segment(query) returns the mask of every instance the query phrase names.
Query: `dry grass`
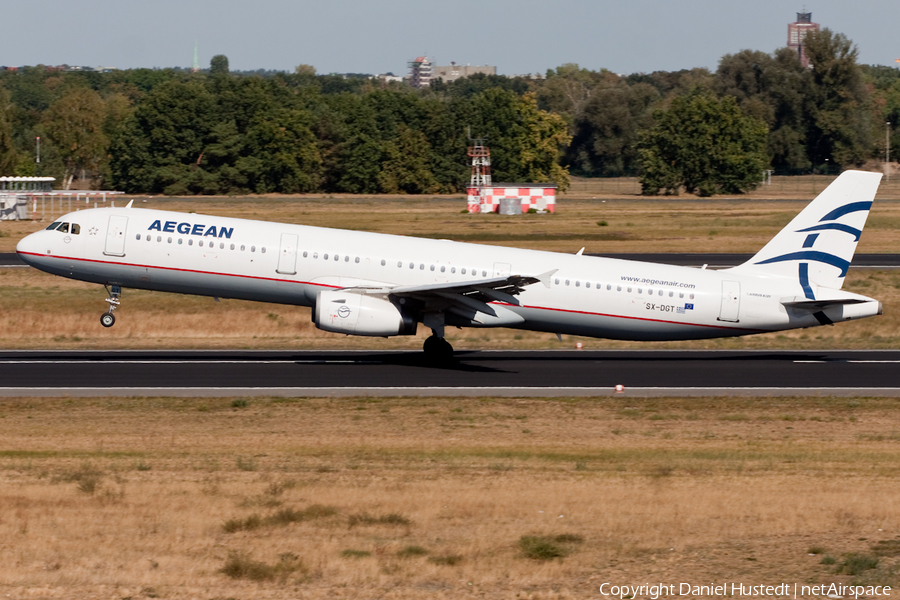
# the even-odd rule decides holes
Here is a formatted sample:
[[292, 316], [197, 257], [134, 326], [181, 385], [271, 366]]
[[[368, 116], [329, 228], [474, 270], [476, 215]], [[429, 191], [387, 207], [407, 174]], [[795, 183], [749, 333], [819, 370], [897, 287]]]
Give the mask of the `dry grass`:
[[[0, 595], [48, 598], [324, 598], [328, 597], [455, 598], [462, 596], [556, 598], [597, 597], [600, 583], [741, 581], [745, 583], [875, 580], [896, 585], [897, 541], [900, 537], [897, 473], [900, 417], [890, 399], [626, 399], [567, 400], [475, 399], [256, 400], [237, 410], [230, 399], [25, 399], [6, 400], [0, 411]], [[222, 524], [256, 514], [267, 525], [226, 531]], [[98, 479], [93, 494], [78, 489], [87, 472]], [[871, 564], [876, 556], [878, 568], [847, 573]], [[254, 470], [239, 467], [252, 458]]]
[[[319, 331], [310, 320], [310, 309], [231, 300], [216, 302], [212, 299], [125, 289], [116, 325], [108, 330], [100, 325], [99, 317], [106, 307], [103, 287], [63, 279], [29, 269], [0, 269], [0, 348], [47, 348], [70, 349], [109, 348], [251, 348], [274, 349], [352, 349], [356, 348], [419, 349], [428, 331], [422, 326], [418, 335], [379, 339], [351, 337]], [[588, 349], [621, 348], [821, 349], [828, 348], [894, 348], [900, 345], [900, 270], [851, 270], [844, 288], [882, 300], [885, 314], [874, 318], [820, 328], [729, 339], [663, 343], [634, 343], [564, 336], [562, 344], [551, 334], [501, 329], [449, 329], [446, 335], [456, 349], [572, 349], [578, 340]]]

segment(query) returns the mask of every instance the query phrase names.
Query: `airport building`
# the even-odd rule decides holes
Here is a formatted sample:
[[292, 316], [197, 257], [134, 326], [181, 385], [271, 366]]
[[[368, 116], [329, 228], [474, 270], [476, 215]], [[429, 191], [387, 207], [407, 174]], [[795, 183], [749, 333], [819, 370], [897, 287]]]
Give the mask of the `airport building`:
[[440, 78], [447, 83], [476, 74], [496, 75], [496, 66], [480, 65], [475, 66], [469, 65], [459, 65], [452, 61], [450, 66], [434, 66], [432, 69], [432, 79]]
[[811, 21], [811, 12], [797, 13], [797, 21], [788, 25], [788, 39], [787, 46], [797, 52], [801, 62], [804, 67], [809, 67], [809, 59], [805, 51], [804, 41], [806, 37], [810, 32], [819, 31], [820, 25]]
[[426, 56], [420, 56], [413, 60], [408, 62], [408, 66], [409, 70], [408, 77], [409, 82], [412, 87], [419, 89], [430, 86], [432, 75], [432, 64]]

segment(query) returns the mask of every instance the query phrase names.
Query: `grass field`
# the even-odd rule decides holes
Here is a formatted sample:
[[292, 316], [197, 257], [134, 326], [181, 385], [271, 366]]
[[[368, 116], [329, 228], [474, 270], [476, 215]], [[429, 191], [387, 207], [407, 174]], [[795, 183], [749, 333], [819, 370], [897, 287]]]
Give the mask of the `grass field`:
[[0, 410], [0, 595], [13, 598], [597, 598], [600, 584], [741, 582], [747, 584], [836, 582], [899, 585], [900, 489], [898, 482], [900, 418], [893, 399], [459, 399], [97, 399], [7, 399]]

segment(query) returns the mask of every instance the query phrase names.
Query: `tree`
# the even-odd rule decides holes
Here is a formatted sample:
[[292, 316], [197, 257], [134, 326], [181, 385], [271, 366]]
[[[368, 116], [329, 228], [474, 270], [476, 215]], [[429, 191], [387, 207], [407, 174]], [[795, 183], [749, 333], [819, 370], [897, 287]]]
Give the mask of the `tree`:
[[612, 87], [606, 87], [596, 90], [575, 119], [573, 140], [566, 150], [566, 161], [577, 174], [590, 177], [603, 176], [609, 177], [636, 174], [639, 168], [637, 149], [638, 131], [650, 126], [651, 108], [660, 98], [658, 91], [647, 83], [626, 84], [620, 83]]
[[862, 74], [856, 62], [857, 49], [845, 36], [825, 28], [818, 32], [811, 32], [806, 38], [806, 51], [811, 63], [813, 84], [813, 106], [809, 138], [810, 156], [814, 164], [821, 165], [828, 161], [837, 165], [854, 164], [859, 165], [869, 157], [874, 146], [872, 138], [872, 118], [869, 106], [869, 94], [863, 82]]
[[212, 57], [210, 64], [210, 73], [213, 75], [229, 75], [229, 62], [227, 56], [220, 54]]
[[654, 126], [642, 135], [639, 150], [643, 171], [641, 178], [642, 193], [653, 196], [663, 190], [667, 194], [677, 194], [681, 186], [689, 193], [707, 196], [717, 193], [741, 193], [756, 188], [767, 163], [765, 149], [767, 129], [765, 123], [757, 119], [743, 115], [734, 97], [718, 98], [707, 92], [698, 91], [692, 95], [675, 98], [668, 110], [659, 110], [654, 113]]
[[194, 172], [199, 169], [216, 118], [214, 98], [200, 82], [169, 80], [154, 89], [143, 99], [112, 142], [110, 166], [114, 185], [127, 192], [142, 192], [178, 194], [199, 192], [204, 179]]
[[381, 170], [377, 177], [382, 192], [391, 194], [408, 193], [433, 193], [437, 191], [438, 185], [430, 169], [430, 160], [431, 148], [426, 137], [419, 131], [415, 131], [404, 125], [399, 125], [396, 139], [385, 142], [382, 147], [384, 157]]
[[0, 87], [0, 176], [15, 174], [17, 162], [16, 150], [14, 146], [12, 126], [10, 117], [13, 110], [13, 106], [10, 101], [10, 95], [4, 88]]
[[765, 121], [769, 128], [768, 153], [773, 168], [786, 169], [808, 169], [810, 165], [806, 144], [809, 119], [812, 79], [808, 69], [802, 66], [796, 52], [783, 47], [772, 56], [762, 52], [745, 50], [733, 55], [726, 55], [720, 61], [716, 76], [715, 88], [720, 95], [734, 96], [744, 114]]
[[570, 143], [565, 120], [560, 115], [539, 109], [535, 95], [531, 92], [519, 97], [514, 92], [495, 88], [478, 95], [465, 105], [458, 108], [458, 116], [461, 130], [463, 125], [471, 125], [473, 134], [487, 139], [491, 150], [492, 172], [494, 181], [513, 181], [554, 183], [564, 190], [569, 186], [568, 170], [559, 164], [560, 150]]
[[104, 130], [106, 115], [106, 105], [98, 93], [90, 89], [76, 88], [51, 105], [44, 114], [43, 125], [49, 140], [61, 154], [65, 167], [64, 181], [67, 190], [74, 175], [80, 170], [96, 170], [106, 155], [109, 142]]

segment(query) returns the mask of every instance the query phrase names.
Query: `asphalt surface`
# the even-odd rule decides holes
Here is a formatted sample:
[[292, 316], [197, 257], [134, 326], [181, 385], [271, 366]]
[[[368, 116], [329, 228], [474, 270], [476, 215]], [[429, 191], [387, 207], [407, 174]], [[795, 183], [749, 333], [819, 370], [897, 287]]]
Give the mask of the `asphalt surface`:
[[487, 351], [457, 352], [452, 363], [437, 366], [427, 362], [422, 353], [409, 351], [90, 351], [86, 352], [0, 351], [0, 395], [91, 395], [220, 396], [241, 395], [322, 396], [396, 395], [417, 396], [585, 396], [614, 394], [617, 385], [624, 386], [624, 394], [642, 396], [689, 395], [859, 395], [900, 396], [900, 351]]
[[[725, 268], [742, 264], [751, 258], [752, 254], [704, 253], [673, 253], [669, 254], [649, 253], [585, 254], [589, 256], [602, 256], [610, 258], [699, 267], [705, 264], [710, 268]], [[900, 254], [856, 254], [852, 263], [853, 268], [900, 268]], [[0, 267], [22, 267], [26, 266], [15, 253], [0, 253]]]

